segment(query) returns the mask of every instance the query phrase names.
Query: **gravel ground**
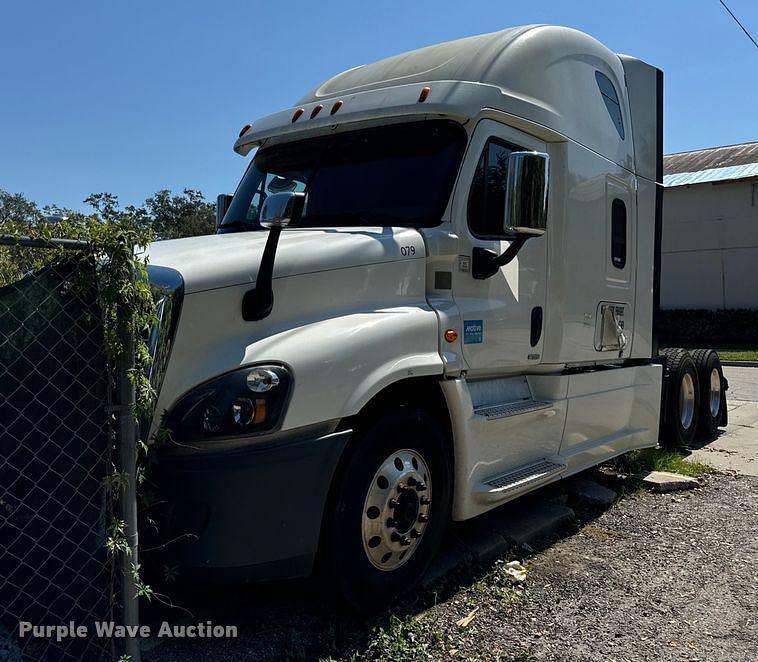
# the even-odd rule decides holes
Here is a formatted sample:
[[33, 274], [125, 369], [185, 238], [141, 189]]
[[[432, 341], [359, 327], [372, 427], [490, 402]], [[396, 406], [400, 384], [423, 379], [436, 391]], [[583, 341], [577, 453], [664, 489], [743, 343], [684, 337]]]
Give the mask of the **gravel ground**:
[[[494, 564], [472, 570], [464, 577], [447, 577], [435, 588], [416, 595], [393, 614], [367, 622], [335, 610], [317, 598], [320, 594], [309, 582], [260, 587], [194, 588], [194, 598], [183, 596], [195, 614], [190, 622], [212, 619], [214, 623], [235, 624], [240, 629], [237, 640], [163, 640], [142, 654], [146, 662], [217, 659], [347, 659], [364, 657], [377, 659], [624, 660], [758, 660], [758, 477], [722, 475], [706, 477], [703, 486], [691, 492], [668, 494], [633, 493], [606, 511], [578, 510], [579, 523], [573, 532], [549, 541], [537, 550], [522, 550]], [[526, 581], [520, 584], [507, 575], [503, 563], [521, 554], [529, 569]], [[469, 624], [456, 623], [474, 612]]]
[[[542, 660], [758, 660], [758, 478], [720, 475], [707, 479], [706, 486], [692, 492], [663, 495], [644, 494], [626, 499], [572, 535], [545, 549], [532, 559], [524, 599], [509, 611], [479, 610], [464, 639], [455, 644], [463, 658], [491, 658], [499, 648], [505, 659], [518, 653]], [[453, 609], [444, 622], [454, 622], [464, 610]]]

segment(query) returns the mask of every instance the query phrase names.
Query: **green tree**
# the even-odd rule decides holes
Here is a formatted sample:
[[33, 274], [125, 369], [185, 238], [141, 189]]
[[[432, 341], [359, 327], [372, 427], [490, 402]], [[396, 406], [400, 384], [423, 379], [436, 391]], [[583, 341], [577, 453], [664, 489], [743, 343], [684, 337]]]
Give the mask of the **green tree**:
[[[122, 220], [144, 229], [151, 228], [156, 239], [170, 239], [211, 234], [215, 233], [215, 205], [205, 200], [201, 192], [193, 189], [185, 189], [181, 194], [173, 195], [169, 189], [163, 189], [146, 199], [143, 205], [128, 205], [122, 208], [116, 195], [107, 192], [93, 193], [83, 201], [94, 210], [96, 216], [101, 219]], [[86, 214], [54, 205], [48, 205], [41, 208], [34, 202], [29, 200], [21, 193], [12, 194], [0, 189], [0, 222], [16, 222], [16, 233], [24, 234], [31, 227], [43, 221], [44, 217], [52, 215], [67, 218], [72, 221], [83, 218]], [[57, 232], [53, 229], [50, 234], [57, 236]]]
[[40, 218], [41, 214], [37, 204], [29, 200], [21, 193], [12, 194], [4, 190], [0, 189], [0, 221], [15, 221], [21, 223], [32, 223]]
[[215, 230], [215, 205], [206, 201], [201, 192], [193, 189], [185, 189], [181, 195], [172, 195], [170, 190], [164, 188], [145, 201], [144, 212], [150, 219], [153, 230], [157, 239], [168, 239], [213, 234]]

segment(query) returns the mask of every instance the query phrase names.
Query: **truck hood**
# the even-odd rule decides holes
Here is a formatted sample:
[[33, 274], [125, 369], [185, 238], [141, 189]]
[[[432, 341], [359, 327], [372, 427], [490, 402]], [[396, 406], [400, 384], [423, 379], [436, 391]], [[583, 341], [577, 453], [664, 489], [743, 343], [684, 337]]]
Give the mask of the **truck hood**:
[[[274, 278], [401, 260], [425, 258], [425, 249], [423, 239], [417, 230], [407, 228], [367, 227], [360, 228], [287, 229], [281, 233], [275, 261]], [[251, 231], [153, 242], [147, 249], [148, 264], [172, 268], [182, 274], [185, 294], [255, 282], [268, 231]]]

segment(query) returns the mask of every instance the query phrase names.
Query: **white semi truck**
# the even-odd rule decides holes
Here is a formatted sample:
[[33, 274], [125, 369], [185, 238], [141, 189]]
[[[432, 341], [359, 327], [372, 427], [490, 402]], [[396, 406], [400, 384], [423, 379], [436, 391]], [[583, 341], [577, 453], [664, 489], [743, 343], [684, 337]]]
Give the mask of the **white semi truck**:
[[234, 196], [219, 196], [218, 234], [156, 243], [149, 248], [150, 277], [159, 295], [160, 321], [152, 335], [154, 361], [151, 377], [158, 394], [152, 431], [168, 428], [172, 442], [162, 447], [157, 480], [167, 503], [161, 525], [173, 563], [189, 571], [202, 570], [248, 578], [308, 576], [318, 562], [337, 590], [358, 608], [379, 605], [413, 586], [436, 552], [447, 521], [473, 518], [520, 495], [633, 449], [655, 446], [660, 438], [681, 445], [726, 423], [725, 384], [715, 352], [658, 351], [654, 334], [659, 293], [662, 186], [662, 72], [636, 58], [615, 54], [583, 32], [537, 24], [444, 43], [348, 70], [319, 85], [292, 107], [245, 126], [233, 148], [240, 156], [253, 155]]

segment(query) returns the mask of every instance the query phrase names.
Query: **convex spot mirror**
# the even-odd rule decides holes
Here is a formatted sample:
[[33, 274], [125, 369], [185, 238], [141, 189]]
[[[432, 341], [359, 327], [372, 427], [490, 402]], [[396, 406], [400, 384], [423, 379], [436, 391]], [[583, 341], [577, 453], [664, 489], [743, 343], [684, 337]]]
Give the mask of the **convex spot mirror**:
[[549, 175], [549, 157], [546, 153], [536, 152], [513, 152], [509, 155], [505, 197], [505, 229], [506, 234], [537, 236], [544, 234], [547, 222], [548, 187]]
[[263, 203], [259, 219], [262, 226], [269, 229], [276, 228], [284, 229], [291, 224], [296, 224], [299, 220], [302, 214], [304, 206], [305, 196], [305, 192], [283, 192], [269, 195]]

